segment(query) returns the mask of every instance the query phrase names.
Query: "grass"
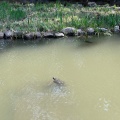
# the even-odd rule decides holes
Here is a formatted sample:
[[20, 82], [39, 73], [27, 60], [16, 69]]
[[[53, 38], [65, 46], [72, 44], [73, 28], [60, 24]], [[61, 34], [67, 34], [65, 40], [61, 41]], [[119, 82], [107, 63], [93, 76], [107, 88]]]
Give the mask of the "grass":
[[17, 3], [0, 2], [0, 31], [4, 31], [7, 27], [9, 27], [14, 30], [23, 31], [60, 31], [62, 28], [69, 27], [81, 28], [86, 29], [87, 27], [91, 27], [95, 28], [99, 27], [103, 27], [111, 29], [112, 28], [116, 25], [119, 25], [120, 21], [120, 14], [119, 7], [114, 6], [110, 7], [108, 5], [104, 6], [88, 7], [84, 7], [80, 8], [78, 4], [72, 5], [74, 4], [69, 4], [65, 6], [62, 4], [58, 2], [54, 3], [44, 4], [40, 3], [36, 4], [28, 4], [24, 5]]

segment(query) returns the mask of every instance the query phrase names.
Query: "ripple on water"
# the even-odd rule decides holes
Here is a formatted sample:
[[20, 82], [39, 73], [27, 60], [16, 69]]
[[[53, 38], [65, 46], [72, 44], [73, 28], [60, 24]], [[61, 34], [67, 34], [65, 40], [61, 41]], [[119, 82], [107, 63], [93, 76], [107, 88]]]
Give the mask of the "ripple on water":
[[[59, 86], [52, 84], [54, 85], [51, 85], [42, 89], [40, 89], [33, 85], [28, 85], [23, 88], [17, 92], [16, 93], [12, 93], [11, 96], [13, 106], [15, 114], [15, 119], [19, 119], [16, 117], [18, 117], [22, 114], [23, 115], [30, 116], [29, 119], [32, 120], [51, 120], [58, 120], [57, 115], [55, 111], [57, 110], [60, 105], [70, 104], [69, 97], [70, 97], [69, 94], [71, 92], [67, 91], [67, 90], [65, 86]], [[54, 109], [53, 107], [54, 105]], [[27, 119], [26, 117], [25, 119]]]

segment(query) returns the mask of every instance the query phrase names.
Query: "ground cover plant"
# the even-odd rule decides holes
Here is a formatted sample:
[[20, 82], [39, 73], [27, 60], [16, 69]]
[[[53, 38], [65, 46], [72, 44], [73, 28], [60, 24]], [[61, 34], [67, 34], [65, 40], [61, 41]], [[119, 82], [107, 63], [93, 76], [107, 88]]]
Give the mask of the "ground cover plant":
[[45, 3], [29, 4], [25, 4], [25, 5], [17, 3], [1, 2], [0, 3], [0, 31], [3, 31], [9, 28], [12, 30], [22, 31], [26, 32], [27, 31], [33, 32], [38, 31], [59, 31], [63, 28], [68, 27], [74, 27], [78, 29], [80, 28], [85, 29], [89, 27], [91, 27], [95, 29], [98, 27], [102, 27], [112, 29], [115, 25], [119, 25], [120, 21], [120, 9], [119, 7], [106, 5], [102, 6], [88, 7], [83, 7], [79, 5], [81, 4], [73, 4], [69, 3], [65, 5], [59, 2], [53, 3]]

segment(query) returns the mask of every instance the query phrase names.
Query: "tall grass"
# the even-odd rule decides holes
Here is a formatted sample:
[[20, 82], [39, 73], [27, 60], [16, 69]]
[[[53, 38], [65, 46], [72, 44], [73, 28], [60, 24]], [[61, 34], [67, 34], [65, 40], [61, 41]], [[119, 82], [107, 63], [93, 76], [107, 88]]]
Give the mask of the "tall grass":
[[99, 6], [91, 8], [89, 7], [84, 8], [79, 8], [79, 6], [77, 6], [77, 4], [73, 6], [73, 5], [69, 3], [69, 4], [65, 6], [59, 2], [46, 4], [38, 3], [34, 5], [35, 4], [28, 4], [24, 5], [18, 4], [13, 4], [6, 2], [0, 2], [0, 30], [2, 30], [6, 28], [8, 26], [13, 27], [11, 28], [20, 30], [25, 31], [38, 31], [36, 30], [45, 31], [60, 31], [62, 28], [67, 27], [84, 28], [91, 27], [95, 28], [100, 27], [104, 27], [111, 28], [120, 23], [120, 12], [117, 7], [105, 7], [107, 6], [99, 7]]
[[26, 12], [18, 8], [16, 9], [14, 11], [14, 9], [10, 11], [9, 16], [10, 14], [10, 18], [8, 19], [15, 20], [21, 20], [25, 18], [26, 16]]
[[1, 20], [5, 20], [6, 19], [8, 15], [10, 10], [11, 10], [11, 7], [9, 3], [5, 2], [1, 2], [0, 5], [0, 18]]

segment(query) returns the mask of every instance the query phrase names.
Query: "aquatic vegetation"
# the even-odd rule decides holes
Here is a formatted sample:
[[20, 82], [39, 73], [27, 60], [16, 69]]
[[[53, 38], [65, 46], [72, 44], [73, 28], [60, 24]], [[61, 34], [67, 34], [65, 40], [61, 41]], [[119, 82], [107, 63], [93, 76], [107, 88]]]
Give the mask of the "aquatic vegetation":
[[65, 6], [59, 2], [46, 4], [45, 3], [29, 4], [24, 5], [17, 3], [13, 3], [13, 4], [6, 2], [0, 2], [0, 14], [1, 12], [0, 19], [0, 31], [4, 31], [7, 27], [14, 30], [27, 31], [62, 31], [60, 30], [66, 27], [74, 27], [78, 29], [81, 28], [86, 29], [84, 28], [92, 27], [95, 29], [98, 27], [102, 27], [106, 28], [111, 29], [116, 25], [119, 25], [120, 21], [120, 13], [119, 8], [115, 6], [109, 7], [108, 5], [104, 6], [88, 7], [81, 7], [77, 4], [74, 5], [69, 3]]

